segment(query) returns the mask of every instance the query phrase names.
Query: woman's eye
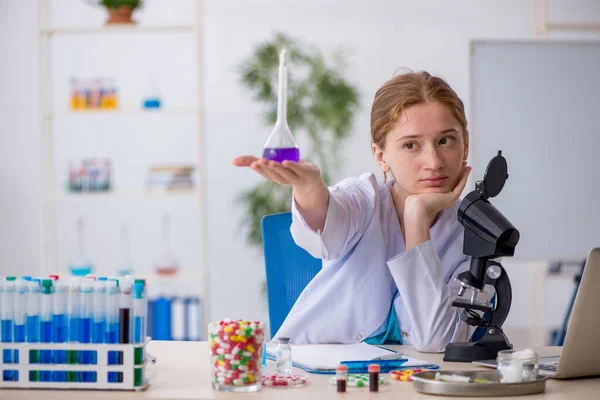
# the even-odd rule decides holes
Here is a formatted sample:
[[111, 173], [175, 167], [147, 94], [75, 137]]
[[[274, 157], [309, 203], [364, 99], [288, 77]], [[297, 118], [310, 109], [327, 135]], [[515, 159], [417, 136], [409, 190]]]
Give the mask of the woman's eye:
[[445, 137], [441, 138], [439, 143], [442, 145], [448, 144], [452, 143], [454, 139], [450, 137]]
[[412, 150], [416, 148], [416, 144], [412, 142], [407, 142], [409, 143], [404, 144], [404, 148], [409, 149], [407, 150]]

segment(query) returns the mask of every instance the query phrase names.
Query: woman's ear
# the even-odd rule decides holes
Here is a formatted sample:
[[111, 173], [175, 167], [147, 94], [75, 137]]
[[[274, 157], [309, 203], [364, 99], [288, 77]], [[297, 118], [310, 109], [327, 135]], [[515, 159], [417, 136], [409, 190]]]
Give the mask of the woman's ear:
[[377, 145], [373, 143], [372, 146], [372, 151], [374, 155], [376, 161], [379, 167], [385, 172], [389, 172], [390, 168], [385, 159], [383, 150]]
[[469, 131], [465, 129], [464, 136], [464, 157], [463, 157], [465, 161], [468, 159], [469, 153]]

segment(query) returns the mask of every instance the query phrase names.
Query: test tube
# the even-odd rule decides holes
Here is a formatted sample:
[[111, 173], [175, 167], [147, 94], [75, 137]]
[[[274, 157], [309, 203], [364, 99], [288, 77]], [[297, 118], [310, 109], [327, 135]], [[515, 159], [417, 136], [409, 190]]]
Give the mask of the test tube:
[[[94, 308], [92, 343], [98, 344], [105, 342], [106, 330], [106, 293], [107, 277], [100, 277], [94, 284], [94, 292], [93, 296], [94, 300], [93, 308]], [[91, 364], [97, 364], [97, 351], [93, 351]], [[97, 372], [91, 372], [93, 382], [97, 381]]]
[[134, 343], [142, 343], [145, 341], [146, 331], [146, 303], [144, 289], [144, 284], [137, 279], [133, 287], [133, 334], [131, 342]]
[[[80, 307], [80, 319], [79, 342], [89, 344], [92, 340], [92, 331], [94, 312], [93, 306], [94, 304], [94, 293], [93, 288], [94, 280], [86, 278], [82, 281], [80, 291], [81, 304]], [[77, 363], [87, 365], [92, 364], [92, 351], [88, 350], [78, 352], [80, 356]], [[87, 382], [93, 382], [93, 373], [90, 371], [85, 371], [80, 374], [80, 381]]]
[[[52, 322], [53, 332], [53, 343], [66, 343], [68, 339], [67, 302], [67, 286], [62, 282], [57, 280], [54, 285], [53, 306], [53, 318]], [[67, 364], [67, 350], [55, 350], [53, 353], [53, 359], [55, 364]], [[67, 371], [54, 371], [53, 374], [52, 380], [56, 382], [67, 382]]]
[[[132, 343], [144, 343], [146, 336], [146, 313], [147, 307], [144, 290], [144, 282], [137, 279], [133, 286], [133, 316]], [[143, 379], [143, 368], [134, 368], [134, 386], [141, 386]], [[136, 348], [134, 351], [134, 364], [139, 365], [143, 363], [144, 355], [143, 348]]]
[[369, 386], [370, 392], [377, 392], [379, 389], [379, 379], [380, 365], [378, 364], [371, 364], [368, 366], [369, 380]]
[[[41, 309], [41, 316], [40, 339], [40, 343], [52, 343], [53, 329], [52, 325], [53, 313], [53, 279], [43, 279], [42, 282]], [[52, 364], [52, 350], [41, 350], [41, 364]], [[45, 382], [52, 382], [52, 371], [41, 371], [40, 377], [40, 381]]]
[[[105, 342], [111, 344], [116, 344], [119, 340], [119, 295], [120, 291], [117, 279], [107, 281], [106, 312], [106, 331]], [[117, 365], [119, 361], [118, 351], [108, 351], [108, 365]], [[108, 372], [108, 382], [118, 382], [121, 376], [119, 372]]]
[[337, 392], [339, 393], [346, 392], [346, 384], [348, 367], [345, 365], [340, 364], [336, 368], [336, 372]]
[[[28, 343], [39, 343], [40, 339], [40, 299], [41, 293], [39, 280], [28, 281], [27, 292], [27, 305], [26, 328], [26, 335]], [[40, 364], [40, 350], [30, 350], [29, 355], [30, 364]], [[29, 378], [30, 382], [38, 382], [40, 379], [40, 370], [33, 370], [29, 372]]]
[[[129, 277], [125, 277], [120, 282], [121, 292], [119, 302], [119, 343], [123, 344], [126, 343], [130, 343], [131, 309], [133, 304], [132, 291], [132, 286], [133, 280]], [[118, 364], [123, 366], [123, 353], [118, 351]], [[122, 373], [119, 373], [119, 382], [122, 382]]]
[[[14, 277], [9, 277], [4, 281], [0, 282], [0, 303], [1, 325], [1, 341], [5, 343], [9, 343], [13, 341], [14, 302], [15, 300], [15, 286]], [[9, 348], [2, 351], [2, 360], [4, 364], [13, 364], [13, 352]], [[3, 370], [3, 377], [4, 381], [11, 381], [15, 380], [14, 375], [16, 371], [10, 370]]]
[[[26, 335], [27, 295], [27, 282], [22, 279], [15, 280], [15, 304], [14, 311], [15, 309], [14, 324], [14, 343], [24, 343], [26, 339]], [[19, 350], [15, 350], [13, 359], [15, 363], [19, 363]], [[19, 377], [15, 376], [15, 381]]]
[[106, 333], [106, 280], [99, 280], [94, 283], [93, 306], [93, 325], [94, 325], [92, 337], [92, 343], [103, 343]]
[[[80, 292], [81, 278], [73, 277], [68, 285], [67, 300], [67, 308], [69, 323], [68, 331], [70, 343], [78, 343], [80, 336], [80, 326], [81, 304]], [[81, 358], [80, 351], [70, 350], [67, 353], [67, 363], [73, 365], [77, 364], [77, 360]], [[78, 373], [74, 371], [67, 371], [67, 382], [75, 382], [80, 381]]]

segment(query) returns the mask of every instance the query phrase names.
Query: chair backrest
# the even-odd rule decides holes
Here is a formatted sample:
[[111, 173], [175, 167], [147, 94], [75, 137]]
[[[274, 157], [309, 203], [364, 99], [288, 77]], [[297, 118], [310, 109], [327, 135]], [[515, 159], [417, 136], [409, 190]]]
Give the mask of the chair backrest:
[[261, 225], [265, 262], [268, 308], [271, 339], [279, 329], [294, 304], [305, 287], [322, 268], [322, 261], [313, 257], [303, 249], [296, 245], [291, 235], [290, 228], [292, 220], [290, 212], [264, 216], [261, 221]]

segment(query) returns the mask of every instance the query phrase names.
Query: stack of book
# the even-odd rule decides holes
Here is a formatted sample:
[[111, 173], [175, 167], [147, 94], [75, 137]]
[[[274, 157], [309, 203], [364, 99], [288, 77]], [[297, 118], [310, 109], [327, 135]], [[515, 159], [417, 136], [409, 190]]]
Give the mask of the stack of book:
[[146, 182], [146, 187], [149, 193], [188, 192], [193, 191], [194, 187], [193, 175], [194, 171], [194, 166], [190, 165], [157, 165], [150, 168]]

